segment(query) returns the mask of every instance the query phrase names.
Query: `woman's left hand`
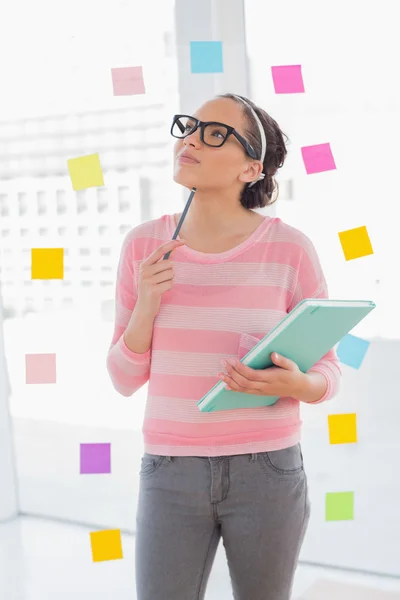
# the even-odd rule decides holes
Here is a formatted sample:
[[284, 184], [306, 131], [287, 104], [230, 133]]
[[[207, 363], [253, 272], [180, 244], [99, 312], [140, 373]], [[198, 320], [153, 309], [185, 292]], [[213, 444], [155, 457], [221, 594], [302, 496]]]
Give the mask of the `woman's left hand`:
[[[307, 375], [302, 372], [294, 361], [272, 352], [271, 358], [276, 367], [271, 367], [264, 369], [256, 370], [244, 365], [238, 359], [228, 359], [224, 366], [226, 373], [219, 373], [218, 377], [228, 384], [226, 389], [229, 390], [258, 395], [287, 397], [288, 396], [298, 399], [301, 395], [306, 384]], [[235, 361], [234, 365], [230, 364], [230, 361]]]

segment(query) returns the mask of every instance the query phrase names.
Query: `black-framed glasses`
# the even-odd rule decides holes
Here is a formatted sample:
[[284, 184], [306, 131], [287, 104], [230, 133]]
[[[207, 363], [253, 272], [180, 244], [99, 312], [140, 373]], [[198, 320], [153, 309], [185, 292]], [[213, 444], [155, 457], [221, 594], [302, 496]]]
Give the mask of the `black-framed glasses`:
[[182, 139], [193, 133], [200, 127], [200, 138], [203, 143], [212, 147], [221, 147], [232, 134], [237, 139], [251, 158], [258, 160], [257, 156], [252, 146], [231, 126], [218, 122], [204, 122], [188, 115], [174, 115], [171, 130], [171, 135], [176, 138]]

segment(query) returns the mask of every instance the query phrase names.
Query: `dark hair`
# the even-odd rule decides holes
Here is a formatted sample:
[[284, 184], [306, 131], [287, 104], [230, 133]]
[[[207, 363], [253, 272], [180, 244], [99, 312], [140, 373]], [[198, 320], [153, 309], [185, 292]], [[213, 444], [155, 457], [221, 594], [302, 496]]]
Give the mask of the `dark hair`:
[[[248, 183], [243, 188], [240, 199], [241, 204], [248, 209], [261, 208], [274, 203], [277, 199], [279, 195], [279, 186], [274, 177], [278, 169], [283, 166], [287, 153], [284, 137], [288, 142], [288, 137], [283, 133], [275, 120], [271, 117], [266, 112], [244, 96], [235, 95], [231, 93], [227, 93], [218, 96], [218, 97], [231, 99], [238, 103], [242, 108], [246, 117], [247, 125], [245, 132], [245, 137], [254, 149], [257, 155], [261, 158], [261, 139], [258, 125], [249, 108], [237, 98], [241, 98], [247, 102], [253, 109], [256, 113], [264, 129], [266, 137], [267, 147], [263, 165], [264, 179], [258, 181], [250, 188]], [[276, 196], [273, 198], [274, 191], [277, 191]]]

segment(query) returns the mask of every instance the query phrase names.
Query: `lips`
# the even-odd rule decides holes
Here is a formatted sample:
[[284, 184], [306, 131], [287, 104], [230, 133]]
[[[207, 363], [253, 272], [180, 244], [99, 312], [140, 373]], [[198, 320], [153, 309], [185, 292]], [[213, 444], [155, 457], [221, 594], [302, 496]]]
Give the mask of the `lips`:
[[181, 163], [193, 164], [197, 164], [200, 162], [197, 160], [189, 154], [185, 153], [183, 153], [178, 157], [178, 161]]

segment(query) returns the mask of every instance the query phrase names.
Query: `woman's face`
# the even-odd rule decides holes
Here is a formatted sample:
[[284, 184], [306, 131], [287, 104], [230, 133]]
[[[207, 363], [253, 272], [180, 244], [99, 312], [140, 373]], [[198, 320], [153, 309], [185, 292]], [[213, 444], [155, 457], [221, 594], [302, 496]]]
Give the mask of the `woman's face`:
[[[178, 139], [174, 147], [174, 181], [188, 188], [195, 187], [202, 190], [213, 189], [222, 189], [237, 185], [241, 187], [245, 182], [252, 181], [261, 170], [261, 163], [253, 160], [247, 156], [243, 147], [233, 134], [221, 147], [210, 147], [202, 143], [200, 136], [200, 127], [195, 132], [182, 139]], [[191, 116], [203, 121], [216, 121], [234, 127], [239, 134], [246, 138], [244, 131], [245, 123], [244, 115], [239, 104], [229, 98], [216, 98], [206, 103]], [[180, 162], [179, 157], [185, 151], [199, 162]]]

